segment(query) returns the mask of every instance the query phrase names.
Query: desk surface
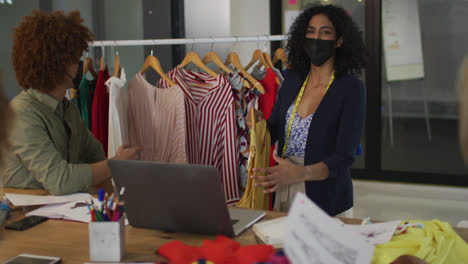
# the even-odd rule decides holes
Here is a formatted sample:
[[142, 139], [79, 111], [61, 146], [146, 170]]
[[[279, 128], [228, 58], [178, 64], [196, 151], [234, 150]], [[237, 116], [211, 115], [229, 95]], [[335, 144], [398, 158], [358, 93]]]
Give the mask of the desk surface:
[[[88, 225], [84, 223], [80, 223], [60, 220], [48, 220], [36, 226], [24, 231], [18, 231], [0, 229], [0, 263], [1, 263], [21, 253], [61, 257], [65, 263], [81, 263], [89, 261]], [[165, 233], [161, 231], [137, 228], [126, 226], [126, 252], [123, 261], [128, 262], [146, 261], [151, 262], [159, 261], [164, 259], [155, 253], [159, 247], [170, 241], [179, 240], [189, 245], [200, 246], [205, 239], [214, 239], [214, 236], [206, 236], [194, 234], [180, 233]], [[258, 244], [253, 231], [250, 229], [233, 239], [244, 245]], [[267, 212], [267, 216], [262, 221], [274, 219], [285, 215], [285, 213], [271, 212]], [[14, 221], [22, 217], [23, 214], [21, 209], [14, 210], [13, 216], [8, 222]], [[468, 241], [468, 229], [462, 229], [456, 228], [456, 230], [465, 241]], [[360, 219], [342, 219], [345, 223], [354, 224], [360, 224]]]
[[[0, 264], [18, 254], [23, 253], [61, 257], [65, 263], [82, 263], [89, 260], [88, 235], [88, 225], [84, 223], [80, 223], [60, 220], [48, 220], [36, 226], [24, 231], [0, 230]], [[161, 231], [137, 228], [126, 226], [126, 254], [123, 261], [153, 261], [164, 260], [155, 254], [156, 250], [164, 244], [173, 240], [179, 240], [190, 245], [201, 246], [204, 239], [214, 239], [214, 236], [204, 236], [195, 234], [179, 233], [165, 233]], [[257, 244], [255, 237], [250, 229], [233, 239], [244, 245]], [[269, 212], [265, 219], [272, 219], [285, 215], [281, 213]]]

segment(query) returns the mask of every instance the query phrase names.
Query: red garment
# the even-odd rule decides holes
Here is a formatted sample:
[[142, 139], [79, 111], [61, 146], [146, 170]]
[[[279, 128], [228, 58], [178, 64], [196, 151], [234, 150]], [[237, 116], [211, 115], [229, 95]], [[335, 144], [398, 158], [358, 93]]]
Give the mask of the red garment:
[[163, 256], [169, 260], [172, 264], [183, 264], [192, 263], [200, 259], [204, 259], [217, 264], [249, 264], [257, 262], [265, 262], [275, 253], [275, 249], [269, 245], [252, 245], [241, 247], [239, 243], [219, 234], [214, 241], [205, 240], [200, 248], [186, 245], [179, 241], [174, 241], [166, 243], [158, 249], [158, 254]]
[[96, 88], [94, 94], [92, 105], [92, 124], [91, 128], [94, 135], [96, 139], [100, 140], [107, 158], [108, 146], [108, 133], [109, 111], [109, 93], [105, 84], [105, 83], [110, 77], [106, 67], [105, 71], [99, 71]]
[[[276, 100], [278, 90], [278, 86], [276, 83], [277, 74], [270, 68], [268, 68], [263, 80], [257, 80], [261, 83], [265, 90], [265, 93], [260, 95], [258, 103], [258, 109], [264, 113], [264, 119], [267, 120], [270, 116], [272, 112], [274, 104]], [[273, 157], [273, 154], [275, 150], [275, 145], [272, 145], [270, 152], [270, 167], [277, 165]], [[270, 210], [274, 209], [273, 208], [272, 199], [272, 195], [270, 192]]]
[[262, 80], [257, 80], [261, 83], [265, 90], [265, 93], [259, 96], [258, 107], [264, 114], [264, 119], [267, 120], [270, 116], [272, 112], [274, 103], [275, 103], [278, 89], [278, 85], [276, 84], [276, 80], [277, 76], [274, 71], [270, 68], [268, 68], [264, 79]]

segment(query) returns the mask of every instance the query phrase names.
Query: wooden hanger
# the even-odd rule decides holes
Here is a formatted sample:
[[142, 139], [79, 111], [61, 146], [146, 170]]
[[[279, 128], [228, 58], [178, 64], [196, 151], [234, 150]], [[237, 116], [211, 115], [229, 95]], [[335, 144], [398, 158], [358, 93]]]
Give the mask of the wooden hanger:
[[187, 54], [184, 59], [178, 67], [181, 68], [183, 68], [189, 64], [192, 63], [194, 64], [207, 73], [213, 77], [216, 78], [218, 77], [218, 74], [211, 70], [204, 64], [199, 56], [196, 52], [190, 51], [192, 52], [187, 53]]
[[94, 69], [93, 63], [91, 58], [90, 57], [86, 57], [84, 61], [83, 68], [83, 72], [85, 76], [89, 71], [95, 80], [96, 78], [97, 80], [97, 75]]
[[202, 63], [206, 65], [211, 62], [215, 63], [218, 67], [227, 73], [231, 73], [231, 71], [221, 60], [216, 52], [212, 51], [211, 51], [206, 54], [205, 55], [202, 61]]
[[263, 53], [260, 49], [256, 49], [252, 55], [252, 58], [248, 65], [244, 67], [246, 69], [244, 70], [249, 70], [251, 66], [255, 64], [259, 59], [261, 64], [262, 65], [267, 68], [269, 68], [265, 59], [263, 55]]
[[101, 52], [100, 67], [100, 71], [104, 71], [105, 70], [107, 66], [104, 58], [104, 46], [101, 46]]
[[275, 64], [276, 64], [280, 59], [287, 68], [288, 66], [287, 58], [285, 52], [283, 48], [278, 48], [275, 52], [272, 63]]
[[[271, 57], [267, 52], [264, 52], [263, 55], [268, 66], [273, 69], [274, 68], [275, 68], [272, 62]], [[275, 81], [277, 85], [280, 85], [281, 83], [281, 79], [280, 81], [279, 77], [276, 77]]]
[[79, 97], [78, 94], [78, 90], [74, 88], [71, 88], [70, 91], [70, 99], [74, 99]]
[[121, 72], [120, 58], [119, 57], [118, 51], [117, 51], [115, 56], [114, 63], [114, 70], [113, 77], [115, 77], [120, 78]]
[[274, 68], [274, 66], [272, 62], [270, 54], [266, 52], [263, 52], [263, 56], [268, 67], [270, 68]]
[[101, 57], [100, 62], [100, 71], [104, 71], [107, 65], [106, 65], [104, 57]]
[[240, 61], [237, 54], [234, 52], [230, 52], [227, 57], [227, 59], [225, 64], [233, 64], [239, 71], [243, 76], [245, 78], [254, 85], [252, 87], [256, 87], [258, 91], [262, 94], [266, 93], [265, 92], [264, 87], [252, 76], [241, 66]]
[[170, 79], [169, 79], [163, 71], [160, 64], [159, 60], [154, 56], [153, 55], [149, 55], [146, 59], [142, 68], [140, 72], [142, 74], [150, 67], [154, 69], [169, 85], [173, 86], [176, 84]]

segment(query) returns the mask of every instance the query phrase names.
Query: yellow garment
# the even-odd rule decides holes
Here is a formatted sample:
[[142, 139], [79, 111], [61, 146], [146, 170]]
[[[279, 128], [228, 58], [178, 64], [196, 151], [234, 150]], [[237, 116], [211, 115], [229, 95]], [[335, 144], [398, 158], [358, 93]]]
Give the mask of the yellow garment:
[[267, 210], [269, 209], [269, 195], [263, 193], [264, 189], [263, 187], [255, 187], [254, 185], [255, 181], [250, 178], [254, 173], [253, 168], [268, 168], [269, 166], [270, 149], [271, 141], [270, 134], [266, 126], [266, 121], [262, 120], [254, 124], [255, 128], [250, 130], [250, 150], [248, 162], [248, 179], [245, 192], [241, 200], [237, 204], [238, 207]]
[[402, 255], [412, 255], [418, 257], [431, 264], [455, 264], [468, 263], [468, 245], [451, 227], [448, 223], [436, 220], [430, 221], [407, 221], [410, 223], [420, 222], [424, 224], [424, 228], [408, 228], [405, 234], [394, 235], [391, 241], [381, 245], [377, 245], [375, 249], [372, 264], [387, 264], [393, 261], [398, 257]]

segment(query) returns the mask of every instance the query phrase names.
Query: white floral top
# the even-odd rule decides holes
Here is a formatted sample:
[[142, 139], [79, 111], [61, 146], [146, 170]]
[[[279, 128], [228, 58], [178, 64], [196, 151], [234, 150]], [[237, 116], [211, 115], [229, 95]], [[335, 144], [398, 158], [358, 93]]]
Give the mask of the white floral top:
[[[310, 124], [313, 118], [314, 114], [309, 115], [305, 118], [300, 118], [296, 112], [292, 126], [286, 150], [285, 157], [291, 156], [304, 157], [305, 155], [305, 150]], [[294, 108], [294, 100], [287, 112], [286, 116], [285, 131], [285, 141], [286, 139], [288, 130], [289, 122], [292, 112]]]

